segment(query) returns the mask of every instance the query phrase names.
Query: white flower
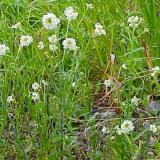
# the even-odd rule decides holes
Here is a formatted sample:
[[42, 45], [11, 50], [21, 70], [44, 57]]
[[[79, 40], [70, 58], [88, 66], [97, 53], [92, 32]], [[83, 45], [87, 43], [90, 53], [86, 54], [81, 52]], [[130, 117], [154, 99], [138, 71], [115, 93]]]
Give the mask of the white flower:
[[160, 67], [158, 66], [154, 66], [156, 67], [152, 68], [152, 70], [157, 72], [160, 71]]
[[144, 32], [148, 33], [149, 32], [149, 28], [144, 28]]
[[70, 85], [73, 87], [75, 87], [76, 83], [77, 82], [74, 82]]
[[36, 82], [35, 81], [32, 85], [32, 89], [36, 91], [41, 88], [40, 84], [39, 84]]
[[120, 129], [118, 125], [116, 127], [115, 125], [116, 133], [119, 135], [123, 134], [122, 133], [121, 127]]
[[135, 96], [131, 99], [131, 103], [136, 106], [138, 106], [138, 104], [140, 99]]
[[124, 69], [127, 69], [126, 65], [123, 63], [121, 67]]
[[106, 32], [104, 28], [100, 23], [96, 23], [95, 26], [94, 35], [97, 36], [106, 35]]
[[45, 46], [43, 42], [41, 41], [39, 42], [37, 47], [41, 50], [43, 50]]
[[41, 83], [45, 86], [49, 85], [48, 84], [48, 81], [44, 80], [41, 80]]
[[40, 97], [38, 93], [36, 92], [31, 92], [31, 97], [34, 102], [35, 100], [35, 102], [40, 100]]
[[129, 27], [137, 28], [140, 24], [142, 20], [142, 18], [140, 18], [137, 16], [132, 16], [128, 18], [128, 23]]
[[93, 4], [88, 4], [87, 2], [86, 7], [87, 5], [87, 9], [93, 9], [93, 7], [94, 9]]
[[124, 23], [122, 23], [121, 22], [120, 27], [122, 27], [126, 24]]
[[48, 37], [49, 42], [53, 44], [56, 44], [58, 40], [57, 39], [56, 35], [51, 35], [53, 36]]
[[158, 132], [156, 131], [158, 130], [156, 125], [154, 124], [150, 124], [149, 130], [153, 132], [154, 133]]
[[109, 80], [105, 80], [104, 83], [105, 87], [107, 88], [112, 86], [113, 82], [113, 80], [111, 79], [107, 79]]
[[102, 129], [102, 133], [105, 133], [103, 134], [107, 133], [107, 129], [104, 125], [103, 127]]
[[5, 53], [10, 49], [4, 44], [0, 44], [0, 56], [7, 54]]
[[125, 44], [126, 42], [126, 41], [123, 37], [120, 41]]
[[134, 126], [132, 122], [128, 120], [125, 120], [121, 125], [121, 129], [122, 133], [127, 134], [131, 131], [133, 131], [135, 127]]
[[78, 17], [78, 13], [75, 11], [73, 7], [67, 7], [64, 12], [64, 14], [66, 17], [66, 19], [70, 21], [70, 20], [74, 20]]
[[21, 27], [21, 23], [19, 22], [11, 26], [11, 29], [20, 29]]
[[59, 48], [54, 44], [50, 44], [49, 47], [50, 51], [54, 52]]
[[33, 42], [33, 38], [31, 36], [27, 35], [22, 35], [20, 39], [20, 45], [21, 47], [28, 46]]
[[43, 16], [42, 21], [44, 27], [49, 30], [54, 29], [56, 29], [59, 23], [60, 23], [60, 19], [56, 17], [57, 16], [52, 13], [47, 13], [47, 14]]
[[66, 49], [72, 50], [76, 50], [77, 48], [75, 39], [71, 38], [67, 38], [64, 40], [63, 41], [62, 45], [63, 43], [63, 48]]
[[159, 71], [160, 73], [160, 67], [158, 66], [154, 66], [156, 67], [152, 68], [153, 73], [152, 71], [151, 76], [155, 76]]
[[15, 96], [11, 95], [7, 97], [7, 102], [10, 103], [14, 101], [14, 97]]

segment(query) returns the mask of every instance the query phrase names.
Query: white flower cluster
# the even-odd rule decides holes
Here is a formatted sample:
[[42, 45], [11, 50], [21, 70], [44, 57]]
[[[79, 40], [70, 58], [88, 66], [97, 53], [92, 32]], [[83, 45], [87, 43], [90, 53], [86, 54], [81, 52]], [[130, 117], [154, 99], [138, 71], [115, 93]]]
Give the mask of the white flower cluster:
[[119, 128], [119, 126], [116, 126], [115, 128], [118, 135], [124, 134], [128, 134], [132, 131], [133, 131], [135, 127], [134, 126], [132, 122], [128, 120], [124, 120], [124, 121]]
[[41, 83], [45, 86], [49, 85], [48, 84], [48, 81], [44, 80], [41, 80]]
[[124, 69], [127, 69], [127, 67], [125, 63], [124, 63], [120, 66]]
[[50, 51], [54, 52], [58, 49], [57, 45], [51, 44], [49, 46]]
[[53, 35], [49, 37], [48, 38], [49, 42], [53, 44], [56, 44], [58, 40], [56, 36], [57, 35]]
[[78, 13], [75, 11], [73, 7], [68, 7], [64, 10], [64, 14], [67, 20], [72, 21], [70, 20], [74, 20], [78, 17]]
[[154, 124], [150, 124], [149, 130], [154, 133], [156, 133], [158, 130], [157, 126]]
[[39, 83], [35, 82], [32, 84], [32, 90], [33, 88], [34, 92], [31, 92], [31, 97], [34, 102], [36, 102], [40, 100], [40, 96], [38, 92], [38, 91], [41, 87], [41, 85]]
[[140, 99], [135, 96], [131, 99], [131, 103], [136, 106], [138, 106], [139, 102]]
[[[56, 29], [58, 26], [60, 22], [60, 19], [56, 17], [56, 15], [52, 13], [48, 13], [45, 15], [43, 15], [42, 19], [42, 23], [45, 29], [49, 30]], [[63, 42], [63, 47], [64, 49], [75, 50], [79, 47], [76, 46], [76, 40], [72, 38], [66, 38]], [[78, 16], [78, 14], [74, 9], [73, 7], [67, 7], [64, 12], [64, 14], [67, 20], [72, 21], [70, 20], [75, 20]], [[33, 41], [33, 40], [32, 36], [28, 35], [22, 35], [20, 38], [20, 46], [22, 47], [29, 46]], [[58, 49], [57, 44], [56, 44], [58, 40], [57, 39], [56, 35], [52, 35], [52, 36], [48, 38], [50, 45], [49, 43], [49, 47], [50, 51], [54, 52]], [[0, 44], [0, 55], [5, 55], [9, 48], [4, 44]], [[21, 28], [21, 23], [19, 22], [11, 26], [12, 29], [16, 29]], [[44, 43], [41, 41], [40, 41], [37, 46], [40, 50], [43, 50], [45, 47]], [[90, 6], [91, 8], [91, 5]]]
[[[60, 23], [60, 19], [54, 14], [52, 13], [48, 13], [42, 16], [42, 23], [45, 29], [49, 30], [56, 29]], [[78, 49], [76, 42], [77, 41], [73, 38], [68, 38], [67, 36], [67, 38], [63, 40], [62, 44], [64, 49], [69, 49], [67, 50], [73, 51]], [[69, 21], [74, 20], [78, 17], [78, 13], [74, 10], [74, 8], [70, 6], [65, 8], [64, 13], [65, 18]], [[20, 40], [20, 45], [22, 48], [30, 45], [33, 41], [33, 40], [32, 36], [28, 35], [21, 35]], [[57, 37], [54, 35], [52, 35], [52, 36], [48, 38], [50, 44], [49, 45], [49, 49], [53, 52], [55, 52], [58, 48], [56, 44], [57, 42]], [[107, 34], [104, 28], [100, 23], [96, 23], [95, 26], [94, 35], [98, 36]], [[9, 48], [4, 44], [0, 44], [0, 55], [2, 55], [6, 54], [6, 53]], [[39, 42], [37, 46], [40, 50], [43, 50], [45, 47], [44, 42], [40, 41]], [[20, 29], [21, 27], [21, 23], [19, 22], [11, 26], [12, 29]], [[89, 9], [93, 9], [93, 4], [86, 4], [88, 10]]]
[[[22, 47], [29, 46], [33, 41], [33, 40], [32, 36], [28, 35], [21, 35], [20, 40], [20, 46]], [[11, 29], [20, 29], [21, 27], [21, 23], [19, 22], [11, 26]]]
[[160, 72], [160, 67], [158, 66], [154, 66], [156, 67], [152, 68], [152, 71], [151, 76], [155, 76], [156, 74]]
[[104, 28], [100, 23], [96, 23], [95, 26], [94, 35], [97, 36], [106, 35], [106, 32]]
[[29, 46], [33, 41], [33, 40], [32, 36], [26, 35], [22, 35], [20, 39], [20, 46], [22, 47]]
[[104, 81], [104, 84], [106, 88], [111, 87], [112, 87], [113, 83], [114, 83], [112, 79], [108, 79]]
[[39, 90], [41, 87], [39, 83], [35, 82], [32, 84], [32, 89], [35, 91]]
[[62, 42], [63, 46], [64, 49], [72, 50], [76, 50], [78, 47], [77, 47], [75, 39], [71, 38], [65, 38], [67, 39], [63, 40], [63, 44]]
[[43, 50], [45, 47], [44, 43], [41, 41], [39, 42], [37, 47], [41, 50]]
[[36, 102], [40, 100], [40, 97], [38, 92], [31, 92], [31, 96], [33, 101]]
[[6, 54], [9, 49], [5, 44], [0, 44], [0, 56], [2, 56]]
[[21, 23], [19, 22], [11, 26], [11, 29], [20, 29], [21, 27]]
[[87, 9], [94, 9], [93, 4], [89, 3], [86, 4]]
[[49, 30], [56, 29], [57, 28], [59, 23], [60, 23], [60, 19], [56, 17], [56, 15], [52, 13], [47, 13], [47, 14], [43, 16], [42, 21], [44, 27]]
[[132, 16], [128, 18], [128, 23], [129, 27], [136, 28], [141, 24], [142, 18], [140, 18], [137, 16]]
[[49, 47], [50, 51], [54, 52], [58, 49], [57, 44], [58, 40], [56, 36], [57, 35], [53, 35], [48, 38], [50, 45], [49, 43]]
[[14, 95], [11, 95], [7, 97], [7, 101], [8, 103], [12, 103], [14, 100]]
[[[43, 26], [47, 29], [53, 29], [57, 28], [57, 27], [60, 22], [59, 18], [57, 18], [54, 14], [50, 13], [47, 13], [47, 14], [43, 16], [42, 20]], [[66, 38], [66, 39], [62, 41], [64, 42], [62, 44], [64, 49], [72, 50], [76, 50], [78, 48], [76, 44], [76, 40], [72, 38]], [[67, 20], [72, 21], [70, 20], [75, 20], [78, 16], [78, 14], [74, 9], [73, 7], [66, 7], [65, 11], [64, 9], [64, 14]], [[48, 38], [50, 45], [49, 43], [49, 47], [50, 51], [54, 52], [58, 49], [57, 44], [56, 44], [58, 40], [56, 36], [57, 35], [53, 35]], [[39, 48], [43, 48], [42, 46], [44, 45], [40, 44], [39, 47]]]

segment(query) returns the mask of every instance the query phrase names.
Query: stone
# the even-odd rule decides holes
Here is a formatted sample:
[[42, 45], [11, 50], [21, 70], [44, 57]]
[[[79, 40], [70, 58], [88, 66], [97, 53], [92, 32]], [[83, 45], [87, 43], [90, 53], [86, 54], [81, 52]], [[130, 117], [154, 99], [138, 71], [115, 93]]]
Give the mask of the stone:
[[148, 106], [147, 109], [148, 112], [152, 114], [157, 115], [160, 113], [160, 100], [156, 100], [158, 101], [151, 101]]

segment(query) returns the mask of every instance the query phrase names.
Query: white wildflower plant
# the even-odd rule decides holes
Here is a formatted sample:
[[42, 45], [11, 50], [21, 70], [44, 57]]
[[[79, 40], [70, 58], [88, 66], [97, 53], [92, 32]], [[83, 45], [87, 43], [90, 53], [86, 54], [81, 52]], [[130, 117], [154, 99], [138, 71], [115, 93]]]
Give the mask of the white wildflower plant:
[[94, 9], [94, 8], [93, 4], [89, 3], [86, 4], [87, 9]]
[[47, 80], [43, 80], [42, 78], [41, 83], [42, 84], [45, 86], [47, 86], [48, 85], [48, 81]]
[[149, 129], [151, 132], [156, 133], [158, 130], [157, 126], [154, 124], [150, 124]]
[[48, 13], [45, 15], [43, 15], [42, 19], [42, 23], [45, 29], [49, 30], [56, 29], [58, 26], [60, 22], [60, 19], [56, 17], [56, 15], [52, 13]]
[[39, 42], [37, 47], [41, 50], [43, 50], [45, 47], [44, 43], [41, 41]]
[[14, 30], [21, 29], [21, 23], [19, 22], [11, 26], [11, 29], [16, 29]]
[[105, 32], [104, 25], [103, 27], [100, 23], [96, 23], [95, 25], [94, 36], [97, 36], [106, 35], [106, 30]]
[[58, 40], [56, 36], [57, 35], [53, 35], [49, 37], [48, 36], [48, 41], [53, 44], [56, 44]]
[[0, 56], [2, 56], [6, 54], [9, 50], [9, 47], [6, 46], [6, 44], [0, 44]]
[[20, 38], [20, 46], [22, 47], [29, 46], [33, 41], [33, 40], [32, 36], [26, 35], [22, 35]]
[[58, 46], [54, 44], [49, 44], [49, 47], [50, 51], [54, 53], [58, 48]]
[[62, 44], [64, 49], [73, 50], [71, 51], [78, 49], [78, 48], [76, 44], [76, 40], [72, 38], [65, 38], [67, 39], [63, 40]]
[[137, 16], [132, 16], [128, 18], [128, 23], [129, 27], [136, 28], [141, 24], [142, 20], [143, 19]]
[[78, 14], [74, 9], [73, 7], [66, 7], [64, 11], [64, 14], [67, 20], [69, 21], [77, 19], [78, 15]]
[[14, 95], [11, 95], [7, 97], [7, 101], [8, 103], [12, 103], [14, 100]]
[[124, 44], [126, 43], [126, 39], [124, 38], [123, 37], [120, 41]]
[[123, 134], [122, 133], [122, 132], [121, 128], [117, 125], [118, 126], [115, 126], [116, 133], [119, 135]]
[[41, 87], [41, 85], [39, 83], [35, 82], [32, 84], [32, 89], [35, 91], [39, 90]]
[[137, 98], [135, 95], [131, 100], [131, 104], [136, 105], [134, 106], [138, 106], [140, 99], [141, 98]]
[[31, 93], [31, 97], [34, 102], [36, 102], [40, 100], [40, 97], [38, 92], [31, 92], [30, 95]]
[[152, 68], [151, 72], [152, 70], [151, 76], [154, 76], [160, 72], [160, 67], [158, 66], [156, 66], [153, 68]]
[[112, 87], [113, 83], [114, 85], [113, 79], [109, 78], [110, 79], [106, 79], [104, 82], [105, 87], [107, 88]]
[[75, 81], [71, 83], [71, 86], [74, 87], [76, 86], [76, 82]]
[[124, 63], [120, 66], [125, 70], [127, 69], [127, 67], [125, 63]]
[[59, 39], [55, 36], [57, 35], [53, 35], [49, 37], [48, 36], [48, 40], [50, 44], [49, 43], [49, 48], [51, 52], [55, 52], [58, 48], [57, 44], [58, 40]]
[[149, 28], [145, 27], [144, 30], [145, 33], [148, 33], [149, 32]]
[[134, 130], [135, 128], [132, 122], [128, 120], [124, 120], [122, 124], [119, 126], [121, 127], [117, 126], [115, 127], [117, 135], [118, 134], [119, 135], [124, 134], [128, 134]]

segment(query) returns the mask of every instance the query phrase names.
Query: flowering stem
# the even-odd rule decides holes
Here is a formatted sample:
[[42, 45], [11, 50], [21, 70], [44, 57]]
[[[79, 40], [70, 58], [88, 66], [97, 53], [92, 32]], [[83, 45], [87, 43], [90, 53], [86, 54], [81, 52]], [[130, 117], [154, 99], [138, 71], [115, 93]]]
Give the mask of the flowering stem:
[[15, 59], [16, 61], [19, 57], [19, 55], [21, 48], [20, 46], [19, 46], [17, 54]]
[[67, 39], [69, 29], [70, 21], [68, 20], [67, 24], [67, 28], [65, 36]]
[[15, 52], [15, 30], [14, 28], [13, 35], [13, 56]]
[[[64, 126], [64, 113], [62, 109], [61, 114], [61, 153], [63, 150], [64, 146], [63, 145], [64, 131], [63, 132]], [[63, 160], [63, 156], [62, 155], [61, 160]]]
[[79, 26], [82, 22], [86, 14], [87, 10], [85, 10], [83, 14], [81, 19], [80, 20], [78, 24], [78, 28]]

